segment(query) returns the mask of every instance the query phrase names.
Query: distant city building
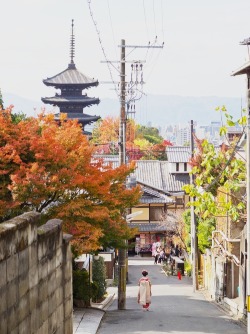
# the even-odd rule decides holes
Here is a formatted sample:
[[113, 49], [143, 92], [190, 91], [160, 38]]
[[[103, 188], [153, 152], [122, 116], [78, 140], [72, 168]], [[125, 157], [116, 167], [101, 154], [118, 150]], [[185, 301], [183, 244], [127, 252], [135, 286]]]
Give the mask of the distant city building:
[[190, 143], [191, 131], [190, 126], [186, 126], [188, 127], [180, 128], [178, 130], [176, 136], [176, 144], [180, 146], [190, 145]]
[[198, 138], [203, 138], [208, 140], [212, 143], [216, 145], [218, 145], [222, 139], [220, 135], [220, 129], [222, 125], [221, 122], [216, 121], [212, 121], [209, 125], [205, 125], [199, 126], [199, 128], [197, 130], [197, 134]]
[[69, 64], [67, 69], [56, 75], [46, 79], [42, 82], [47, 86], [52, 86], [61, 91], [61, 94], [57, 94], [53, 97], [45, 97], [41, 99], [43, 103], [48, 104], [59, 107], [60, 113], [66, 113], [69, 119], [77, 119], [82, 125], [84, 131], [84, 126], [93, 122], [96, 122], [101, 116], [93, 116], [83, 113], [83, 109], [92, 105], [99, 104], [100, 100], [94, 97], [92, 98], [87, 96], [87, 94], [82, 94], [83, 90], [88, 89], [91, 87], [98, 86], [98, 80], [90, 78], [78, 71], [74, 62], [75, 48], [74, 25], [74, 20], [72, 20], [71, 49], [70, 50], [71, 60]]

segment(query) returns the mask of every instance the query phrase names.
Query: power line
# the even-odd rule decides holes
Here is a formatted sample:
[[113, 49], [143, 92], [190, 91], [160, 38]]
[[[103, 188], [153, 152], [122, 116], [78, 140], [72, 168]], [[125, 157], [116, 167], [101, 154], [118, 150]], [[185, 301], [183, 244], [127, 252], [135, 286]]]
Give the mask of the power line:
[[107, 0], [108, 8], [109, 15], [111, 27], [113, 39], [115, 54], [116, 52], [116, 57], [117, 59], [117, 54], [115, 44], [116, 46], [115, 40], [115, 36], [113, 26], [111, 15], [110, 7], [109, 2], [109, 0]]
[[143, 1], [143, 5], [144, 17], [145, 23], [147, 34], [148, 40], [149, 38], [149, 32], [147, 23], [146, 14], [145, 5], [144, 0]]
[[95, 28], [98, 38], [99, 43], [105, 59], [107, 61], [107, 65], [109, 70], [110, 76], [116, 92], [116, 93], [119, 98], [119, 94], [115, 84], [111, 70], [110, 63], [107, 59], [108, 59], [102, 43], [100, 32], [97, 27], [97, 24], [94, 18], [93, 12], [91, 6], [91, 0], [86, 0], [88, 1], [88, 5], [91, 18], [93, 23], [95, 27]]
[[161, 19], [162, 23], [161, 21], [162, 25], [162, 32], [163, 42], [165, 40], [163, 24], [164, 20], [164, 15], [163, 4], [163, 0], [161, 0], [161, 17], [162, 21]]
[[155, 10], [155, 0], [153, 0], [153, 11], [154, 23], [155, 31], [155, 35], [157, 35], [156, 25]]

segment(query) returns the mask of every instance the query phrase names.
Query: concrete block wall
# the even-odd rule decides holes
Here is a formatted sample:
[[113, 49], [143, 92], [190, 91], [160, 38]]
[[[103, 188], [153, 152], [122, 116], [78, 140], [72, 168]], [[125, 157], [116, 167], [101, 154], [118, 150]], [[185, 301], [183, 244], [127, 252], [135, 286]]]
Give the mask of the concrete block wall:
[[62, 333], [69, 334], [73, 333], [72, 316], [73, 311], [72, 294], [72, 256], [69, 242], [72, 236], [62, 233], [62, 221], [57, 219], [49, 220], [46, 224], [39, 226], [40, 222], [40, 214], [33, 212], [29, 212], [0, 224], [0, 334], [10, 334], [31, 334]]

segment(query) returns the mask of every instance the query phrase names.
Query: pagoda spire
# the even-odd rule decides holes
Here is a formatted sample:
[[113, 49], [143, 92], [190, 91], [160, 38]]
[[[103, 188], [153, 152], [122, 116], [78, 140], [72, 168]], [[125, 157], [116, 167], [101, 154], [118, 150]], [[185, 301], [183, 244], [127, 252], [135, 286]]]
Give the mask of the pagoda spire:
[[75, 66], [74, 60], [75, 52], [75, 44], [74, 27], [74, 19], [72, 19], [71, 30], [70, 48], [70, 55], [71, 61], [68, 67], [68, 68], [73, 69], [77, 68]]

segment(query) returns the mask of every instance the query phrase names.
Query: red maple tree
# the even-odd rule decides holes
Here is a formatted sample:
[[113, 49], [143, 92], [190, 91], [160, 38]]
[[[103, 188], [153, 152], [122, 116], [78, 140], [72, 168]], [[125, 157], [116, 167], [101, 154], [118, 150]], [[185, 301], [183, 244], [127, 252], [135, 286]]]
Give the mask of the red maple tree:
[[102, 161], [93, 160], [93, 149], [85, 136], [79, 123], [75, 120], [67, 120], [65, 116], [61, 116], [60, 124], [55, 120], [53, 115], [46, 115], [42, 114], [37, 118], [28, 118], [14, 124], [11, 117], [11, 108], [0, 112], [0, 218], [2, 222], [14, 215], [27, 211], [34, 210], [43, 214], [47, 218], [62, 218], [64, 230], [74, 235], [74, 242], [81, 251], [87, 251], [94, 250], [101, 246], [117, 246], [122, 239], [128, 236], [132, 231], [128, 229], [124, 215], [127, 209], [137, 203], [140, 196], [140, 189], [137, 187], [133, 189], [126, 189], [124, 185], [127, 177], [133, 170], [133, 166], [121, 166], [115, 169], [111, 166], [105, 166]]

